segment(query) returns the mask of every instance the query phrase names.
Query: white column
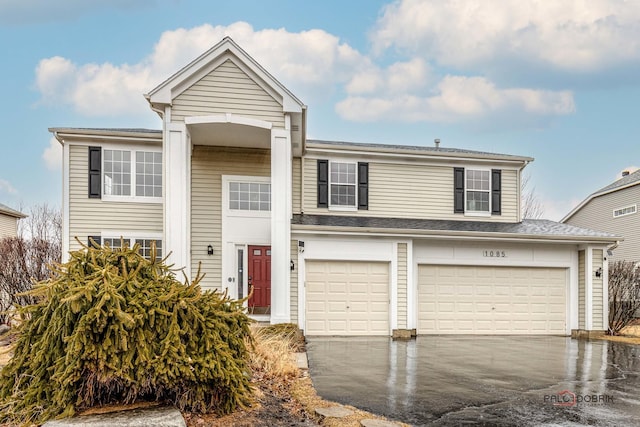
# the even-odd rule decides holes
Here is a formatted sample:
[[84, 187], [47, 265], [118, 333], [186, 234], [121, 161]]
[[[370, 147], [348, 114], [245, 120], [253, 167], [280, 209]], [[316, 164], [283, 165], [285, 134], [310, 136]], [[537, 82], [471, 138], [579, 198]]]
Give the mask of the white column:
[[603, 322], [603, 329], [608, 331], [609, 327], [609, 306], [608, 291], [609, 269], [609, 257], [607, 253], [607, 248], [603, 246], [603, 281], [602, 287]]
[[190, 250], [190, 187], [191, 157], [191, 145], [189, 136], [184, 125], [171, 123], [166, 125], [165, 137], [163, 139], [164, 189], [164, 242], [163, 253], [170, 253], [169, 263], [174, 264], [174, 268], [183, 268], [186, 275], [191, 279]]
[[292, 165], [290, 133], [283, 129], [273, 129], [271, 133], [271, 276], [271, 324], [290, 322], [290, 229], [292, 183], [291, 174]]
[[592, 308], [593, 304], [593, 249], [590, 245], [585, 251], [585, 330], [593, 330], [593, 312]]

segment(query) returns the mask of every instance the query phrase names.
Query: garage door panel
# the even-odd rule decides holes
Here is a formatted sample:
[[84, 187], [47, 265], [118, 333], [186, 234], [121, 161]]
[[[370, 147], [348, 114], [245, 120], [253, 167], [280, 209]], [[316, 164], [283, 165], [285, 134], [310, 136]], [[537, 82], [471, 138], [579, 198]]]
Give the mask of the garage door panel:
[[[389, 263], [379, 262], [322, 261], [306, 261], [307, 281], [305, 334], [310, 335], [389, 335]], [[309, 292], [309, 280], [313, 281], [312, 292]]]
[[497, 334], [566, 334], [566, 269], [556, 268], [497, 267], [479, 266], [430, 266], [421, 265], [418, 269], [419, 294], [418, 309], [418, 333]]

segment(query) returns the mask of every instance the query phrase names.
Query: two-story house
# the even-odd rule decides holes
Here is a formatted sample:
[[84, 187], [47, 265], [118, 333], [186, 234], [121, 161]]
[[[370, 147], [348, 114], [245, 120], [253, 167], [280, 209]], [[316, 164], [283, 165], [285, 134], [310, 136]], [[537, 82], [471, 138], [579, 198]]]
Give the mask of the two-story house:
[[533, 158], [436, 146], [420, 147], [308, 140], [306, 136], [306, 106], [228, 37], [144, 96], [162, 120], [162, 130], [50, 128], [63, 147], [64, 252], [81, 247], [74, 238], [119, 245], [121, 235], [131, 244], [138, 242], [146, 256], [151, 241], [156, 240], [169, 260], [191, 277], [199, 268], [207, 275], [201, 283], [204, 289], [226, 290], [232, 297], [243, 298], [251, 293], [247, 308], [257, 318], [276, 323], [295, 322], [309, 335], [387, 335], [414, 331], [420, 334], [571, 334], [573, 330], [600, 331], [607, 328], [606, 248], [616, 242], [617, 236], [543, 220], [521, 220], [520, 184], [522, 170]]
[[16, 237], [18, 233], [18, 220], [26, 217], [26, 215], [9, 207], [5, 205], [0, 203], [0, 239], [10, 237]]
[[623, 260], [639, 262], [640, 258], [640, 216], [637, 211], [640, 203], [640, 169], [632, 173], [624, 171], [619, 179], [591, 194], [563, 218], [560, 222], [580, 227], [594, 228], [619, 235], [624, 237], [624, 241], [617, 246], [610, 257], [609, 261]]

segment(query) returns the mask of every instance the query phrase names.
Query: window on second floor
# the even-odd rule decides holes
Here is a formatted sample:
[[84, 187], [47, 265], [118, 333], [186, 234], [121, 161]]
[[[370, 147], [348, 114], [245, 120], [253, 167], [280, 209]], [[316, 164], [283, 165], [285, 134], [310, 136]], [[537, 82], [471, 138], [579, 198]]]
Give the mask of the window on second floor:
[[490, 192], [491, 188], [490, 181], [490, 170], [480, 170], [466, 169], [466, 212], [490, 212]]
[[103, 187], [102, 196], [121, 198], [127, 198], [158, 199], [162, 197], [162, 153], [157, 151], [127, 150], [103, 149], [103, 156], [102, 173]]
[[267, 212], [271, 210], [271, 184], [269, 183], [229, 181], [229, 210], [256, 211], [263, 211]]
[[357, 163], [335, 162], [330, 163], [329, 183], [330, 195], [330, 206], [340, 206], [356, 208]]

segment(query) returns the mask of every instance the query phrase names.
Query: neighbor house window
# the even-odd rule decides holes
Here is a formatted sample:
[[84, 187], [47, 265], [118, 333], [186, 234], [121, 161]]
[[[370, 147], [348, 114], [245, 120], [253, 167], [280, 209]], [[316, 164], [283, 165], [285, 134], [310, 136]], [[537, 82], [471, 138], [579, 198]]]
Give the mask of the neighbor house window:
[[490, 178], [490, 171], [486, 170], [480, 170], [466, 169], [466, 212], [490, 212], [490, 195], [491, 191]]
[[158, 259], [162, 257], [162, 239], [126, 237], [125, 238], [117, 237], [105, 237], [102, 240], [104, 246], [108, 245], [112, 249], [121, 249], [123, 244], [131, 248], [135, 243], [139, 244], [139, 253], [144, 257], [148, 259], [151, 257], [151, 246], [152, 242], [156, 241], [156, 250]]
[[162, 198], [162, 153], [158, 152], [138, 150], [118, 150], [104, 149], [103, 160], [103, 195], [108, 196], [124, 196], [144, 198]]
[[329, 184], [330, 192], [330, 206], [335, 206], [356, 207], [357, 167], [357, 163], [330, 162]]
[[271, 211], [271, 183], [241, 182], [231, 181], [229, 184], [229, 210], [254, 211]]
[[628, 215], [637, 213], [637, 205], [631, 205], [619, 209], [615, 209], [613, 212], [613, 216], [614, 218]]

